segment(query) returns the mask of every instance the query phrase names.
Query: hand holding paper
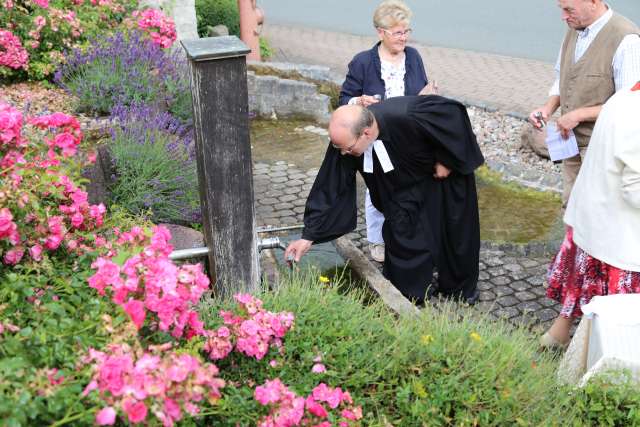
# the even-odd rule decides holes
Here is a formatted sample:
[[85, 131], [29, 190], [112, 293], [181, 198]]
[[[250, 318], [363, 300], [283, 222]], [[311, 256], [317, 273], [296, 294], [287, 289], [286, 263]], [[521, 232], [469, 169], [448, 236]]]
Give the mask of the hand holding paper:
[[572, 157], [579, 153], [576, 137], [573, 131], [569, 131], [569, 135], [568, 139], [564, 139], [558, 129], [556, 123], [550, 122], [547, 126], [547, 133], [546, 144], [548, 148], [549, 154], [552, 161], [557, 161]]

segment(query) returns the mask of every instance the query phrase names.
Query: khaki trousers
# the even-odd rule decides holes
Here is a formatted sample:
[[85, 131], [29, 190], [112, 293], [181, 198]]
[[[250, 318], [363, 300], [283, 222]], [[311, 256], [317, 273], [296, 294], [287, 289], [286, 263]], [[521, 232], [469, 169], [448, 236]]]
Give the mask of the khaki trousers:
[[580, 169], [583, 160], [586, 153], [587, 147], [579, 147], [579, 154], [575, 156], [562, 161], [563, 187], [563, 195], [562, 199], [563, 203], [563, 208], [566, 208], [572, 189]]

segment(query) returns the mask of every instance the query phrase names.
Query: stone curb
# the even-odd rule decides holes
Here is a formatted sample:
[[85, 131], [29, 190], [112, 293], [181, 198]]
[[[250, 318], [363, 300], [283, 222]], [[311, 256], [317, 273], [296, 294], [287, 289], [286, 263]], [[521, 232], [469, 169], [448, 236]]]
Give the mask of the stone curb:
[[554, 240], [546, 242], [542, 241], [536, 241], [522, 244], [516, 243], [487, 241], [483, 240], [481, 243], [481, 249], [494, 250], [498, 250], [510, 255], [529, 257], [534, 257], [551, 256], [556, 254], [560, 247], [562, 242], [561, 240]]
[[340, 237], [335, 242], [335, 246], [338, 254], [344, 258], [357, 273], [361, 277], [365, 280], [371, 289], [376, 292], [386, 305], [399, 315], [417, 316], [420, 310], [407, 299], [380, 273], [379, 269], [370, 262], [360, 249], [355, 246], [352, 241], [345, 237]]

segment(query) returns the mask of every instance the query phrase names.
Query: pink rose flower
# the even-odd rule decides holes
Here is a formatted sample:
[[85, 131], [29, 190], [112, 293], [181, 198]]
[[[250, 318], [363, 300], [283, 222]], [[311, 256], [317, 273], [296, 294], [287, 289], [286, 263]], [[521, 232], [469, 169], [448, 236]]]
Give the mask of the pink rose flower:
[[147, 416], [147, 408], [143, 402], [136, 401], [133, 399], [128, 399], [123, 402], [123, 411], [127, 414], [129, 422], [135, 423], [139, 423], [145, 420]]
[[15, 265], [19, 263], [22, 258], [24, 254], [24, 250], [20, 248], [14, 248], [6, 252], [4, 258], [4, 262], [9, 265]]
[[146, 313], [143, 302], [130, 298], [128, 302], [124, 303], [122, 306], [125, 312], [129, 315], [131, 319], [138, 329], [139, 329], [143, 326], [145, 321]]
[[37, 244], [36, 244], [29, 249], [29, 253], [31, 257], [34, 261], [41, 261], [42, 259], [42, 253], [43, 249], [41, 245]]
[[19, 38], [9, 31], [5, 30], [0, 30], [0, 65], [14, 69], [25, 68], [27, 67], [29, 55], [25, 48], [23, 47]]
[[116, 412], [114, 408], [110, 407], [105, 407], [99, 411], [96, 415], [96, 424], [101, 426], [104, 425], [114, 425], [116, 417]]
[[312, 370], [313, 373], [322, 373], [326, 372], [326, 366], [321, 363], [317, 363], [313, 365]]
[[313, 399], [310, 395], [306, 400], [305, 403], [306, 408], [309, 412], [315, 416], [322, 418], [326, 418], [328, 415], [328, 413], [324, 407]]

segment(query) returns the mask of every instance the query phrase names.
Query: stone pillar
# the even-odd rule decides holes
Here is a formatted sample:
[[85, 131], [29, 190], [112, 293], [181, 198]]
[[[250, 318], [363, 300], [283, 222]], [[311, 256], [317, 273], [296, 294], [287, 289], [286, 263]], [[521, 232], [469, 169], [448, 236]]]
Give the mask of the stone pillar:
[[210, 271], [215, 292], [224, 296], [230, 296], [237, 292], [255, 292], [259, 284], [259, 268], [255, 219], [248, 104], [246, 59], [249, 49], [235, 36], [182, 40], [190, 65], [198, 175], [205, 241], [209, 250]]

